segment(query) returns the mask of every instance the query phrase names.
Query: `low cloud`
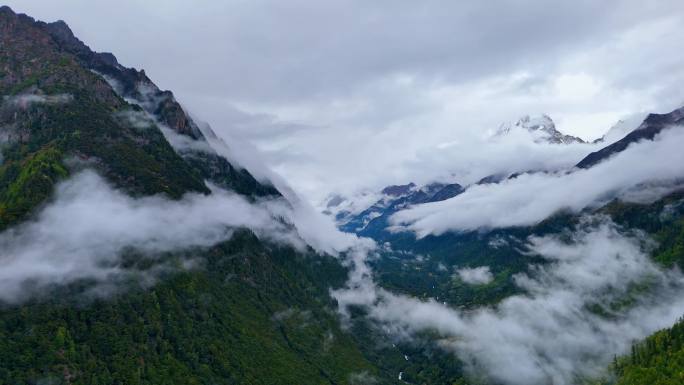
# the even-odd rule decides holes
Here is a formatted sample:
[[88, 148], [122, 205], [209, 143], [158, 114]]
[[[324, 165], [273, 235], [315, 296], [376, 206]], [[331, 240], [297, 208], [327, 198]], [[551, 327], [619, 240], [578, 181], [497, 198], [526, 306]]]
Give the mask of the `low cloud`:
[[349, 375], [349, 381], [351, 385], [370, 385], [379, 384], [378, 379], [367, 371], [363, 371], [361, 372], [356, 372]]
[[438, 235], [448, 231], [466, 231], [474, 229], [533, 225], [561, 210], [577, 212], [589, 207], [597, 206], [617, 197], [627, 200], [646, 201], [655, 199], [680, 187], [684, 173], [684, 152], [680, 151], [684, 143], [684, 128], [674, 127], [663, 132], [653, 141], [644, 141], [631, 145], [628, 149], [589, 169], [566, 172], [525, 174], [498, 184], [474, 185], [461, 195], [445, 201], [415, 206], [394, 215], [391, 219], [397, 230], [411, 230], [421, 237], [431, 234]]
[[[259, 238], [304, 248], [306, 244], [319, 245], [327, 251], [335, 252], [335, 247], [345, 248], [345, 235], [341, 235], [342, 242], [335, 243], [332, 238], [321, 238], [320, 224], [307, 225], [308, 214], [295, 213], [294, 207], [281, 198], [250, 203], [241, 196], [216, 188], [211, 195], [187, 194], [182, 200], [174, 201], [161, 197], [132, 198], [111, 187], [93, 171], [84, 171], [58, 186], [55, 200], [38, 213], [35, 219], [0, 233], [0, 257], [3, 267], [0, 271], [0, 301], [18, 302], [35, 291], [53, 284], [66, 284], [84, 279], [106, 282], [110, 279], [127, 273], [122, 266], [122, 255], [132, 251], [153, 258], [169, 252], [188, 252], [192, 258], [193, 251], [230, 239], [236, 228], [250, 228]], [[296, 226], [302, 226], [302, 235], [297, 231]]]
[[675, 322], [684, 312], [684, 279], [679, 272], [663, 270], [651, 262], [647, 254], [651, 243], [639, 233], [626, 233], [605, 218], [588, 218], [572, 233], [528, 238], [528, 252], [544, 258], [547, 263], [531, 266], [529, 274], [514, 275], [515, 282], [526, 293], [508, 297], [495, 307], [484, 307], [471, 311], [459, 311], [432, 300], [424, 301], [388, 292], [375, 286], [361, 260], [358, 273], [352, 276], [347, 289], [333, 292], [343, 310], [352, 305], [366, 307], [370, 317], [397, 336], [411, 337], [422, 331], [434, 331], [441, 337], [437, 343], [444, 348], [454, 352], [475, 375], [482, 375], [498, 383], [514, 385], [557, 384], [570, 384], [579, 378], [586, 378], [603, 374], [613, 355], [626, 353], [633, 342]]
[[25, 93], [20, 95], [6, 96], [3, 99], [6, 104], [13, 107], [24, 109], [33, 104], [61, 104], [70, 102], [73, 98], [73, 96], [69, 94], [61, 94], [47, 95], [39, 93]]
[[[684, 32], [684, 4], [679, 0], [648, 2], [628, 0], [618, 2], [574, 1], [548, 7], [545, 1], [445, 2], [428, 2], [299, 1], [284, 8], [280, 1], [222, 2], [210, 7], [197, 7], [188, 2], [122, 0], [108, 4], [82, 0], [54, 3], [38, 0], [7, 0], [11, 7], [47, 21], [62, 19], [93, 49], [116, 52], [123, 65], [144, 68], [163, 88], [171, 89], [191, 108], [210, 122], [219, 134], [229, 133], [251, 142], [267, 155], [266, 162], [314, 202], [332, 193], [349, 195], [361, 189], [380, 189], [385, 186], [441, 176], [434, 173], [474, 169], [472, 158], [460, 152], [489, 154], [468, 137], [525, 114], [547, 113], [556, 120], [559, 131], [592, 139], [599, 137], [622, 116], [643, 112], [664, 112], [681, 105], [683, 98], [684, 60], [677, 38]], [[520, 151], [502, 160], [522, 163], [529, 153]], [[441, 152], [441, 146], [458, 141], [463, 144]], [[126, 30], [116, 29], [122, 19], [132, 27]], [[508, 18], [491, 18], [492, 9]], [[548, 162], [566, 154], [551, 154]], [[118, 39], [112, 39], [111, 30], [118, 30]]]
[[154, 121], [147, 112], [130, 109], [126, 110], [118, 111], [113, 116], [126, 124], [138, 129], [148, 129], [156, 123]]
[[487, 284], [493, 281], [493, 275], [490, 270], [489, 266], [480, 266], [482, 267], [470, 268], [461, 268], [456, 271], [456, 275], [464, 282], [468, 284], [478, 285]]
[[5, 123], [0, 125], [0, 165], [3, 161], [2, 151], [5, 144], [15, 142], [19, 136], [15, 131], [13, 122], [17, 117], [11, 118], [18, 110], [24, 110], [35, 104], [50, 104], [50, 105], [67, 103], [74, 99], [72, 95], [63, 93], [59, 94], [47, 95], [37, 88], [34, 87], [27, 91], [17, 95], [7, 95], [3, 96], [0, 102], [0, 122]]

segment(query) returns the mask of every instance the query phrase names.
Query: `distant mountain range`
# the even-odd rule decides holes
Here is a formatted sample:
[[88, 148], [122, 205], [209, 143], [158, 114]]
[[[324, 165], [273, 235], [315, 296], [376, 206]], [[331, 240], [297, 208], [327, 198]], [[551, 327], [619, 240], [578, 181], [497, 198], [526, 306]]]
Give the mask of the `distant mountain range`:
[[[465, 191], [465, 187], [455, 181], [450, 183], [436, 182], [418, 186], [412, 182], [402, 185], [387, 186], [374, 196], [378, 198], [364, 207], [359, 202], [353, 202], [348, 198], [335, 194], [328, 198], [325, 204], [324, 213], [333, 216], [343, 231], [356, 233], [363, 236], [370, 236], [387, 227], [389, 217], [398, 211], [412, 205], [441, 201], [452, 198]], [[527, 115], [522, 117], [514, 123], [503, 123], [494, 134], [494, 138], [503, 138], [517, 132], [526, 132], [533, 135], [535, 142], [556, 145], [563, 145], [586, 142], [580, 138], [564, 134], [557, 130], [553, 121], [548, 115], [532, 116]], [[514, 177], [520, 173], [484, 176], [477, 184], [496, 183], [509, 177]]]
[[[376, 201], [366, 207], [360, 206], [339, 195], [335, 195], [328, 199], [324, 213], [333, 215], [341, 230], [377, 239], [386, 239], [380, 236], [389, 227], [389, 218], [397, 212], [410, 206], [450, 199], [464, 192], [468, 187], [455, 182], [451, 183], [432, 183], [421, 186], [411, 183], [403, 185], [390, 185], [381, 190]], [[594, 143], [609, 142], [604, 148], [589, 154], [574, 167], [586, 169], [626, 149], [630, 144], [643, 140], [651, 140], [664, 129], [671, 126], [684, 123], [684, 107], [665, 114], [649, 114], [636, 129], [628, 130], [630, 123], [621, 121], [615, 125], [601, 138]], [[524, 130], [536, 135], [535, 142], [556, 145], [563, 145], [586, 142], [580, 138], [563, 134], [556, 129], [553, 121], [547, 114], [534, 117], [524, 116], [515, 123], [504, 123], [497, 131], [494, 137], [503, 137], [517, 130]], [[516, 177], [522, 174], [538, 172], [533, 170], [522, 170], [518, 172], [485, 176], [475, 184], [499, 183], [503, 180]], [[618, 140], [620, 134], [625, 136]], [[611, 139], [616, 141], [610, 143]]]
[[[371, 236], [374, 232], [381, 231], [388, 226], [388, 220], [391, 215], [411, 205], [445, 200], [456, 196], [464, 191], [463, 187], [456, 183], [433, 183], [419, 187], [413, 183], [403, 185], [394, 185], [385, 187], [381, 192], [382, 197], [369, 207], [357, 214], [354, 214], [344, 210], [337, 210], [336, 219], [343, 231], [356, 233], [365, 236]], [[327, 212], [329, 213], [345, 202], [343, 197], [338, 196], [331, 198], [327, 205]]]

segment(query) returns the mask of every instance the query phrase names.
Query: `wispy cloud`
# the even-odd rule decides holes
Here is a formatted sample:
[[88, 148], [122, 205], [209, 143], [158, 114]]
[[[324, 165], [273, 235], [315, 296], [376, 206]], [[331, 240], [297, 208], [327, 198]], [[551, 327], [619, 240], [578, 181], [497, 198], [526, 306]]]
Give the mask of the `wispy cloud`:
[[[63, 4], [49, 4], [42, 0], [8, 0], [9, 6], [47, 21], [62, 19], [93, 49], [115, 52], [123, 65], [143, 68], [163, 88], [172, 89], [187, 106], [210, 122], [219, 134], [227, 133], [251, 142], [267, 155], [266, 163], [293, 184], [306, 198], [317, 202], [330, 193], [350, 194], [364, 188], [379, 189], [387, 185], [440, 177], [449, 172], [481, 168], [460, 152], [487, 153], [471, 136], [527, 114], [548, 113], [563, 132], [591, 139], [600, 136], [622, 116], [645, 112], [665, 112], [683, 102], [684, 61], [676, 36], [682, 35], [684, 6], [680, 0], [600, 2], [581, 0], [550, 7], [543, 0], [444, 3], [438, 1], [393, 3], [389, 2], [299, 0], [285, 8], [278, 1], [224, 2], [200, 8], [181, 2], [123, 0], [108, 5], [76, 0]], [[535, 156], [522, 150], [515, 156], [498, 158], [503, 166]], [[112, 39], [110, 32], [123, 20], [131, 26]], [[567, 154], [548, 154], [547, 161], [556, 162]], [[442, 152], [440, 146], [456, 142], [463, 144]], [[492, 18], [492, 9], [507, 18]]]
[[329, 237], [321, 239], [326, 218], [321, 217], [320, 223], [312, 223], [307, 213], [296, 212], [292, 205], [281, 198], [251, 203], [240, 196], [214, 187], [211, 195], [188, 194], [182, 200], [174, 201], [161, 197], [132, 198], [112, 188], [100, 177], [92, 171], [84, 171], [58, 186], [54, 201], [41, 210], [33, 220], [0, 233], [0, 257], [3, 267], [0, 271], [0, 301], [17, 302], [51, 284], [66, 284], [82, 279], [91, 279], [104, 282], [128, 273], [122, 266], [122, 255], [132, 251], [154, 259], [167, 252], [186, 252], [193, 256], [198, 249], [206, 248], [229, 239], [236, 228], [248, 228], [264, 240], [289, 244], [301, 249], [307, 244], [322, 247], [321, 251], [336, 253], [335, 247], [345, 248], [345, 235], [340, 234], [342, 244]]
[[483, 307], [467, 312], [454, 309], [432, 300], [424, 301], [401, 295], [396, 295], [376, 287], [364, 267], [350, 281], [348, 289], [333, 292], [343, 309], [348, 305], [366, 306], [370, 317], [398, 336], [410, 337], [421, 331], [435, 331], [440, 337], [438, 344], [455, 354], [466, 363], [474, 375], [483, 375], [500, 383], [515, 385], [570, 384], [579, 377], [601, 375], [614, 355], [625, 353], [633, 341], [674, 323], [684, 312], [684, 279], [679, 272], [663, 270], [651, 262], [647, 254], [649, 241], [637, 233], [626, 233], [604, 218], [586, 218], [573, 234], [528, 238], [527, 251], [545, 258], [547, 263], [533, 266], [530, 273], [515, 275], [516, 284], [526, 293], [509, 297], [493, 308]]
[[684, 176], [684, 152], [680, 151], [684, 143], [684, 128], [674, 127], [663, 132], [653, 141], [645, 141], [632, 145], [627, 149], [606, 161], [586, 170], [574, 170], [567, 172], [525, 174], [498, 184], [478, 185], [471, 186], [466, 192], [446, 201], [418, 205], [395, 214], [392, 219], [398, 230], [406, 229], [414, 232], [421, 237], [430, 234], [441, 234], [448, 231], [465, 231], [486, 228], [533, 225], [561, 210], [577, 212], [615, 198], [645, 200], [657, 198], [679, 186]]
[[4, 96], [3, 100], [6, 105], [21, 108], [26, 108], [33, 104], [61, 104], [70, 102], [73, 98], [73, 96], [69, 94], [60, 94], [48, 95], [40, 93], [25, 93], [17, 95], [9, 96]]
[[456, 275], [464, 282], [469, 284], [478, 285], [490, 283], [493, 279], [493, 275], [490, 270], [489, 266], [480, 266], [482, 267], [468, 268], [462, 268], [456, 270]]

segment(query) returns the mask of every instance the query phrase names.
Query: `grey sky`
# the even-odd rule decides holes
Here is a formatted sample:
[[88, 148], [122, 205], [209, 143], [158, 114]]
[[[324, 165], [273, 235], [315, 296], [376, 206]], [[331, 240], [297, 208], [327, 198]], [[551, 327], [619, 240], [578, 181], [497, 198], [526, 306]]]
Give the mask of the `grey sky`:
[[549, 113], [562, 131], [592, 139], [599, 136], [621, 117], [644, 111], [664, 111], [684, 103], [684, 56], [680, 47], [684, 30], [684, 3], [678, 0], [650, 1], [470, 1], [267, 1], [102, 1], [68, 0], [57, 2], [23, 0], [6, 2], [17, 12], [24, 12], [44, 21], [64, 19], [79, 37], [95, 50], [113, 52], [124, 65], [143, 68], [161, 88], [171, 89], [191, 112], [212, 124], [216, 131], [252, 141], [264, 154], [264, 160], [309, 199], [316, 201], [332, 191], [344, 192], [433, 177], [454, 171], [443, 169], [445, 163], [454, 164], [447, 155], [432, 166], [433, 153], [448, 144], [461, 143], [453, 151], [463, 153], [483, 151], [478, 145], [483, 134], [504, 122], [529, 113]]

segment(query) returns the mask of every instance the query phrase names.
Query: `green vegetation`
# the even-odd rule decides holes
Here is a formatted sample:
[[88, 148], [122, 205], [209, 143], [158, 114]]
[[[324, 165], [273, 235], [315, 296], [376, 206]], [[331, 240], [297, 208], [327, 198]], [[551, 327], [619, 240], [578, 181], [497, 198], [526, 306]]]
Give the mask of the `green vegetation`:
[[34, 207], [49, 197], [56, 181], [67, 176], [68, 172], [62, 163], [62, 153], [58, 149], [48, 146], [29, 156], [21, 162], [9, 162], [0, 166], [0, 229], [20, 219]]
[[[512, 275], [526, 271], [528, 264], [538, 264], [546, 262], [523, 253], [525, 240], [529, 235], [562, 234], [577, 224], [579, 216], [566, 213], [560, 213], [533, 227], [504, 229], [483, 234], [479, 233], [446, 234], [438, 237], [431, 236], [418, 240], [404, 234], [389, 235], [395, 250], [372, 262], [381, 285], [391, 290], [423, 298], [432, 297], [459, 307], [472, 308], [495, 303], [520, 291], [513, 282]], [[614, 201], [595, 212], [610, 216], [614, 222], [626, 229], [641, 231], [657, 242], [644, 244], [654, 260], [668, 269], [676, 265], [684, 269], [684, 193], [676, 192], [650, 204], [639, 204]], [[679, 331], [662, 331], [635, 347], [639, 357], [652, 357], [638, 364], [632, 364], [632, 357], [620, 358], [620, 370], [615, 381], [590, 382], [585, 383], [622, 384], [681, 384], [684, 366], [681, 344], [670, 337]], [[414, 374], [405, 363], [405, 378], [417, 383], [447, 383], [466, 379], [453, 362], [453, 356], [445, 358], [452, 359], [449, 369], [441, 367], [439, 355], [427, 359], [419, 353], [411, 362]], [[652, 286], [648, 281], [631, 286], [625, 295], [613, 303], [595, 303], [590, 309], [597, 314], [609, 314], [630, 306]], [[492, 269], [494, 280], [487, 285], [468, 285], [453, 276], [456, 267], [487, 265]], [[381, 357], [372, 358], [381, 365], [391, 360]], [[400, 346], [403, 351], [410, 351], [410, 347]], [[684, 329], [681, 323], [673, 329]], [[417, 377], [414, 373], [421, 373], [426, 377]], [[450, 368], [451, 377], [444, 377]], [[428, 341], [431, 336], [427, 335], [423, 338]], [[398, 362], [395, 367], [402, 367]]]
[[[357, 341], [341, 330], [328, 289], [342, 285], [348, 272], [334, 258], [265, 243], [246, 230], [215, 247], [149, 259], [129, 249], [120, 266], [127, 272], [104, 283], [87, 280], [51, 287], [49, 292], [37, 292], [26, 282], [27, 301], [20, 304], [0, 303], [0, 385], [30, 384], [346, 384], [358, 373], [383, 377], [361, 352]], [[102, 78], [86, 69], [75, 56], [60, 51], [40, 27], [28, 19], [14, 19], [2, 13], [0, 65], [3, 69], [0, 94], [6, 96], [29, 93], [35, 96], [68, 95], [68, 101], [4, 103], [0, 107], [0, 126], [10, 139], [3, 144], [0, 168], [0, 231], [27, 219], [52, 197], [56, 183], [83, 168], [93, 168], [115, 186], [134, 196], [164, 195], [174, 200], [189, 192], [210, 193], [203, 181], [206, 177], [246, 195], [268, 195], [276, 190], [258, 184], [250, 175], [219, 159], [184, 158], [175, 152], [158, 128], [138, 129], [117, 116], [140, 108], [124, 102]], [[189, 258], [197, 264], [193, 268], [181, 267]]]
[[362, 355], [349, 335], [341, 331], [327, 296], [328, 284], [341, 284], [346, 273], [333, 258], [299, 254], [292, 249], [267, 246], [245, 230], [227, 242], [202, 253], [204, 265], [189, 271], [177, 271], [166, 276], [151, 289], [135, 288], [134, 280], [111, 298], [88, 299], [87, 294], [93, 283], [83, 282], [57, 292], [62, 295], [40, 298], [21, 306], [5, 306], [0, 311], [0, 384], [52, 383], [59, 384], [307, 384], [348, 383], [350, 374], [364, 371], [375, 374], [373, 367]]
[[616, 385], [677, 385], [684, 383], [684, 321], [680, 321], [670, 328], [658, 332], [632, 347], [631, 354], [616, 360], [613, 367], [617, 378]]
[[0, 166], [0, 229], [5, 227], [20, 219], [50, 196], [56, 182], [68, 174], [64, 161], [73, 158], [76, 169], [85, 166], [95, 168], [115, 185], [134, 195], [148, 195], [160, 193], [176, 198], [189, 191], [208, 192], [197, 172], [184, 162], [174, 151], [158, 130], [139, 131], [131, 127], [122, 126], [113, 116], [111, 108], [96, 101], [85, 91], [72, 90], [73, 100], [63, 105], [34, 105], [17, 113], [15, 132], [22, 133], [25, 140], [10, 143], [3, 151], [3, 162]]

